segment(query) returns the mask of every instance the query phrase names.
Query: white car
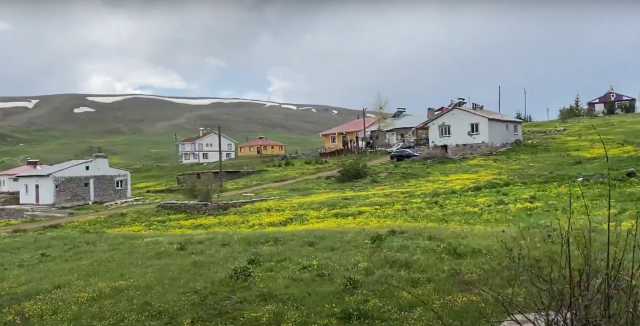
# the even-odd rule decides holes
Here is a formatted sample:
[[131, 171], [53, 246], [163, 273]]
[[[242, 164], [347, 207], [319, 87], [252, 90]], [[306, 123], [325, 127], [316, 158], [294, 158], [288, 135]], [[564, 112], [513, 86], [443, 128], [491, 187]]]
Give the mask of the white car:
[[392, 153], [393, 152], [397, 149], [400, 149], [403, 144], [404, 143], [397, 143], [395, 144], [391, 147], [385, 150], [389, 153]]

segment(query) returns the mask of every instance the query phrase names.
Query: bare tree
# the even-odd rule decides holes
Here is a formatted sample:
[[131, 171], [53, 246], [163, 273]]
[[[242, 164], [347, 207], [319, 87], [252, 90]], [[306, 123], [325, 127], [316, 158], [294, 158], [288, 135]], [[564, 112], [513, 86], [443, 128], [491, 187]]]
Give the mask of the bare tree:
[[386, 129], [389, 125], [389, 120], [387, 112], [388, 106], [388, 99], [383, 96], [379, 91], [376, 96], [375, 102], [374, 104], [375, 114], [378, 119], [377, 124], [377, 129], [376, 127], [374, 138], [377, 139], [380, 132]]

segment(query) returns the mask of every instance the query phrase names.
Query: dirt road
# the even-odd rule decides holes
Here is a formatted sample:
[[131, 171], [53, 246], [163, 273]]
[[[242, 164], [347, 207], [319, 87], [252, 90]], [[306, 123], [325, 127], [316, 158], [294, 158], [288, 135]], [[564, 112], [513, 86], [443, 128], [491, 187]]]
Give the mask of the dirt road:
[[[31, 230], [49, 226], [72, 222], [101, 216], [153, 207], [157, 204], [154, 203], [152, 204], [144, 204], [110, 209], [110, 210], [79, 215], [61, 217], [48, 219], [46, 220], [3, 227], [0, 227], [0, 234], [15, 232], [21, 230]], [[259, 190], [275, 188], [294, 183], [306, 180], [328, 176], [335, 174], [339, 170], [332, 170], [318, 173], [294, 179], [266, 184], [227, 192], [226, 192], [221, 195], [236, 195], [255, 191]], [[376, 165], [389, 161], [388, 156], [368, 162], [368, 165]]]

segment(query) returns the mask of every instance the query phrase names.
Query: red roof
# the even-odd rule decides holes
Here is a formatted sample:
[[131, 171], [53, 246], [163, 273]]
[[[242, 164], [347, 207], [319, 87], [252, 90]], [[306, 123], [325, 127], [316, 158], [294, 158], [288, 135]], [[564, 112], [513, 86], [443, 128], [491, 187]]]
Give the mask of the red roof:
[[50, 166], [46, 165], [38, 165], [34, 167], [33, 165], [26, 165], [18, 167], [12, 169], [0, 172], [0, 175], [4, 176], [11, 175], [15, 175], [27, 172], [33, 171], [34, 169], [37, 170]]
[[[179, 142], [183, 143], [189, 143], [196, 142], [201, 139], [206, 137], [212, 134], [217, 134], [217, 132], [213, 131], [209, 132], [203, 132], [203, 133], [200, 137], [200, 135], [187, 138], [184, 139]], [[222, 137], [228, 138], [230, 140], [234, 142], [236, 142], [234, 140], [230, 138], [223, 134], [222, 133]]]
[[264, 138], [258, 138], [242, 144], [237, 146], [240, 146], [238, 147], [251, 146], [284, 146], [286, 145], [275, 141], [268, 140]]
[[363, 119], [357, 119], [339, 126], [333, 128], [323, 132], [319, 134], [321, 135], [336, 134], [352, 132], [360, 131], [370, 126], [377, 121], [377, 118], [365, 118], [363, 127]]

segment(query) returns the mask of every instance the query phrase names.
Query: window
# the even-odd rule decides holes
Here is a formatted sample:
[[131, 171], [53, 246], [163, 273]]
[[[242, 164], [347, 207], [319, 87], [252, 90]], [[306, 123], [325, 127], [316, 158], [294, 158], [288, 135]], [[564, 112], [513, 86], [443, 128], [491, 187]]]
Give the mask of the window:
[[470, 130], [471, 134], [479, 134], [479, 123], [471, 123], [470, 126]]
[[200, 143], [198, 145], [198, 150], [203, 150], [203, 145], [204, 144]]
[[84, 183], [84, 187], [89, 187], [89, 183]]
[[450, 137], [451, 135], [451, 127], [448, 125], [443, 125], [439, 127], [440, 138], [441, 137]]
[[60, 186], [59, 185], [55, 185], [55, 190], [59, 190]]
[[509, 124], [505, 124], [507, 132], [509, 129]]
[[231, 153], [226, 153], [226, 158], [231, 158]]
[[192, 153], [192, 158], [193, 160], [197, 160], [198, 158], [198, 153]]
[[183, 156], [183, 160], [188, 161], [186, 160], [190, 160], [190, 155], [187, 153], [186, 152]]
[[615, 104], [616, 108], [620, 108], [626, 106], [628, 102], [624, 101], [625, 102], [616, 102]]
[[244, 147], [240, 147], [239, 150], [240, 152], [244, 152]]
[[195, 150], [196, 149], [196, 145], [197, 144], [193, 143], [191, 145], [191, 150]]
[[89, 166], [85, 166], [85, 170], [89, 171], [90, 169], [90, 167]]
[[513, 130], [514, 128], [514, 135], [517, 135], [518, 133], [518, 126], [519, 125], [515, 124]]
[[267, 151], [265, 150], [267, 150], [267, 146], [263, 146], [263, 150]]
[[208, 159], [209, 157], [208, 158], [208, 153], [203, 153], [202, 156], [203, 159]]
[[227, 144], [227, 148], [228, 150], [232, 150], [233, 149], [233, 145], [231, 144]]
[[283, 151], [283, 146], [279, 146], [280, 151]]
[[333, 135], [331, 136], [330, 137], [330, 143], [332, 144], [336, 144], [336, 137], [337, 136]]
[[186, 149], [185, 146], [186, 148], [185, 144], [180, 144], [181, 151], [184, 151]]
[[5, 186], [5, 180], [2, 180], [2, 186]]
[[274, 146], [271, 146], [271, 150], [274, 150]]
[[124, 181], [126, 180], [120, 179], [122, 180], [117, 180], [115, 181], [115, 185], [116, 189], [124, 189]]
[[249, 147], [249, 151], [252, 152], [253, 152], [253, 147]]
[[28, 190], [28, 185], [25, 184], [25, 195], [28, 195], [29, 191], [28, 192], [29, 188]]

